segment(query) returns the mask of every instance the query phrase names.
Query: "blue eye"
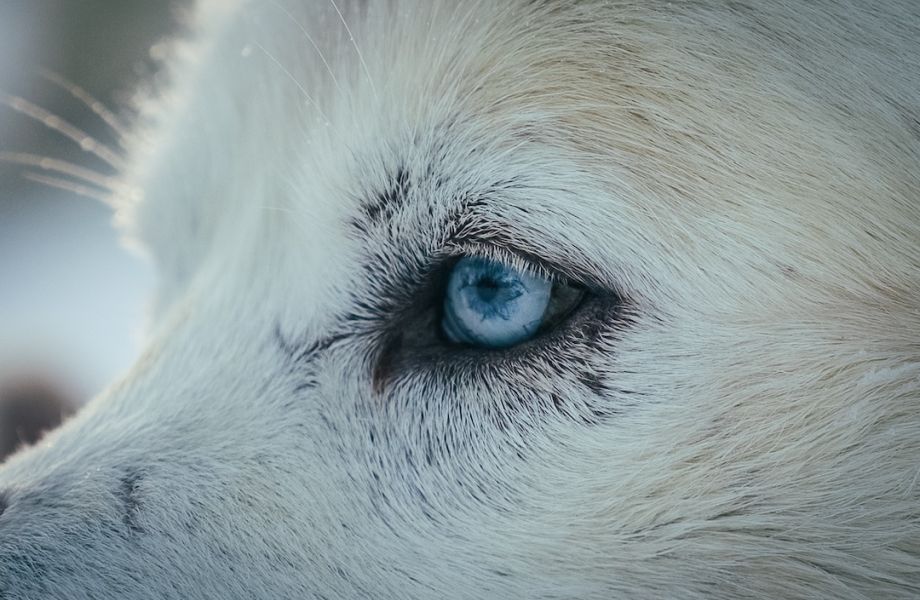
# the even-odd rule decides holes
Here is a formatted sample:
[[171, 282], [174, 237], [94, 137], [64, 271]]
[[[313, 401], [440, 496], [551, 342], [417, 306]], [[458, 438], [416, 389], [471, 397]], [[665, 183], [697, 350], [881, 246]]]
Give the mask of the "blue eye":
[[[495, 261], [477, 257], [466, 257], [457, 262], [449, 276], [444, 302], [442, 328], [447, 339], [454, 343], [490, 348], [507, 348], [534, 337], [551, 314], [558, 311], [560, 303], [552, 280], [529, 274]], [[565, 303], [572, 305], [580, 299], [581, 291], [571, 294], [572, 286], [567, 286], [569, 293], [563, 294]]]

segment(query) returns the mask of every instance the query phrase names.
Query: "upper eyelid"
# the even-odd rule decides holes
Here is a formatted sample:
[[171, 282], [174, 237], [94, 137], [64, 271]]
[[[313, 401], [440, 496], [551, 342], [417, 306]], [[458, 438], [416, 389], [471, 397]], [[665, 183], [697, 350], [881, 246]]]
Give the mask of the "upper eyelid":
[[552, 280], [579, 284], [589, 289], [618, 293], [602, 283], [602, 279], [585, 265], [572, 261], [562, 261], [545, 258], [534, 249], [519, 241], [517, 235], [509, 233], [500, 235], [463, 235], [450, 237], [443, 246], [445, 255], [450, 258], [466, 256], [477, 256], [499, 261], [520, 271]]
[[[564, 244], [547, 236], [541, 247], [563, 249], [554, 256], [547, 256], [538, 245], [527, 242], [535, 234], [516, 227], [512, 221], [498, 219], [488, 214], [496, 214], [490, 209], [494, 199], [489, 193], [465, 203], [449, 220], [444, 228], [446, 235], [441, 247], [450, 256], [462, 256], [464, 251], [488, 258], [504, 259], [504, 263], [531, 273], [557, 280], [562, 279], [581, 284], [588, 288], [615, 293], [620, 292], [609, 285], [609, 278], [604, 277], [600, 270], [569, 244]], [[565, 246], [572, 248], [572, 252], [565, 252]]]
[[446, 258], [458, 258], [473, 256], [488, 259], [508, 266], [519, 272], [555, 281], [569, 278], [553, 265], [542, 260], [535, 262], [527, 258], [515, 248], [497, 244], [486, 240], [482, 241], [471, 241], [466, 240], [450, 243], [446, 248]]

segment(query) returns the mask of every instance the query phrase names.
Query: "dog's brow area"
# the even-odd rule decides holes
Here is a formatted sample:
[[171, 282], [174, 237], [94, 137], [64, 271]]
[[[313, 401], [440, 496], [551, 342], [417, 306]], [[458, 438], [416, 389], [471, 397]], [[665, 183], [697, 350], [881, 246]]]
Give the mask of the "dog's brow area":
[[[524, 17], [546, 9], [524, 3], [510, 3], [504, 8], [489, 8], [497, 20], [515, 23], [515, 40], [494, 40], [477, 52], [441, 48], [416, 26], [427, 21], [449, 23], [483, 43], [495, 33], [473, 6], [420, 5], [407, 13], [368, 8], [370, 16], [350, 15], [357, 45], [389, 50], [392, 46], [360, 28], [382, 18], [393, 36], [409, 36], [405, 44], [427, 55], [423, 62], [405, 52], [365, 57], [371, 68], [366, 74], [348, 38], [335, 38], [300, 17], [296, 22], [271, 3], [257, 8], [290, 26], [297, 50], [280, 45], [277, 35], [254, 27], [251, 35], [259, 42], [250, 64], [253, 77], [275, 75], [281, 91], [297, 101], [296, 121], [278, 134], [296, 148], [295, 160], [276, 168], [283, 177], [297, 180], [283, 209], [312, 213], [301, 221], [310, 227], [320, 226], [313, 214], [331, 215], [322, 228], [337, 229], [344, 220], [351, 249], [384, 243], [396, 248], [422, 244], [427, 255], [451, 247], [491, 245], [503, 249], [545, 270], [609, 287], [622, 280], [617, 262], [598, 255], [597, 247], [616, 255], [619, 245], [608, 242], [617, 232], [583, 229], [563, 240], [552, 223], [599, 221], [598, 209], [616, 214], [617, 206], [601, 207], [603, 183], [595, 177], [593, 194], [585, 175], [565, 160], [585, 153], [577, 151], [586, 142], [575, 135], [575, 111], [596, 101], [582, 97], [566, 98], [581, 77], [589, 77], [590, 68], [541, 60], [554, 40], [537, 38]], [[553, 79], [567, 81], [566, 89], [546, 89]], [[309, 30], [309, 39], [302, 35], [301, 25]], [[290, 10], [296, 18], [304, 11]], [[408, 99], [403, 90], [414, 90]]]
[[[276, 16], [293, 34], [283, 45], [278, 35], [255, 26], [247, 33], [258, 43], [244, 71], [257, 81], [272, 78], [282, 101], [297, 107], [270, 143], [282, 141], [294, 151], [272, 168], [282, 189], [265, 204], [283, 222], [294, 212], [303, 254], [318, 262], [328, 252], [336, 255], [325, 262], [341, 266], [330, 275], [348, 272], [348, 260], [357, 259], [393, 271], [396, 260], [464, 253], [486, 247], [500, 249], [535, 268], [607, 290], [629, 289], [641, 270], [633, 266], [638, 243], [654, 237], [658, 225], [636, 222], [659, 209], [654, 206], [638, 206], [629, 179], [620, 173], [612, 147], [593, 145], [580, 130], [607, 125], [603, 112], [618, 90], [613, 82], [590, 98], [582, 91], [596, 88], [598, 62], [576, 56], [564, 64], [552, 59], [557, 35], [535, 29], [527, 15], [549, 9], [524, 2], [489, 8], [496, 20], [512, 27], [515, 39], [491, 39], [500, 28], [480, 19], [475, 6], [420, 5], [408, 12], [368, 8], [369, 14], [348, 14], [358, 46], [381, 48], [380, 56], [365, 55], [371, 71], [366, 74], [348, 39], [330, 35], [285, 2], [297, 22], [270, 3], [251, 10]], [[462, 31], [471, 41], [490, 42], [475, 51], [441, 46], [427, 35], [429, 19]], [[406, 37], [404, 47], [414, 47], [413, 53], [389, 52], [392, 45], [361, 28], [375, 23], [382, 18], [389, 36]], [[271, 122], [273, 113], [254, 105], [252, 124]], [[608, 222], [604, 229], [573, 225]], [[573, 224], [563, 236], [559, 222]], [[266, 178], [259, 172], [250, 181]]]
[[[525, 176], [454, 190], [444, 189], [451, 180], [430, 167], [417, 176], [403, 166], [395, 168], [381, 189], [369, 192], [360, 203], [357, 215], [351, 222], [352, 228], [360, 238], [379, 236], [388, 244], [401, 250], [406, 250], [407, 236], [396, 224], [400, 222], [413, 223], [419, 236], [417, 247], [425, 254], [458, 254], [480, 253], [516, 262], [518, 266], [561, 276], [597, 287], [609, 285], [609, 279], [604, 276], [602, 267], [587, 258], [587, 253], [566, 240], [554, 236], [551, 229], [536, 222], [535, 216], [553, 208], [558, 215], [578, 220], [578, 213], [539, 204], [525, 180]], [[522, 205], [521, 199], [529, 200], [530, 206]]]

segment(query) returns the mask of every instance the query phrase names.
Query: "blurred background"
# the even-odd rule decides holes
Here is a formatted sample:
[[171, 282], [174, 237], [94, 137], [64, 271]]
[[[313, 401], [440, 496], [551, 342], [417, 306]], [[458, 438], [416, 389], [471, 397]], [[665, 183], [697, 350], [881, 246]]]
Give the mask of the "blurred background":
[[[146, 298], [152, 285], [151, 265], [120, 246], [109, 208], [98, 201], [31, 181], [23, 175], [41, 170], [0, 161], [0, 459], [10, 448], [32, 439], [33, 422], [51, 422], [104, 388], [131, 364], [138, 352]], [[119, 115], [136, 84], [155, 75], [150, 49], [176, 29], [177, 16], [182, 7], [180, 0], [0, 0], [0, 94], [6, 94], [7, 103], [0, 102], [0, 153], [24, 153], [63, 160], [109, 174], [113, 170], [77, 144], [7, 105], [14, 98], [23, 98], [106, 144], [117, 148], [117, 137], [98, 115], [41, 73], [51, 72], [78, 85]]]

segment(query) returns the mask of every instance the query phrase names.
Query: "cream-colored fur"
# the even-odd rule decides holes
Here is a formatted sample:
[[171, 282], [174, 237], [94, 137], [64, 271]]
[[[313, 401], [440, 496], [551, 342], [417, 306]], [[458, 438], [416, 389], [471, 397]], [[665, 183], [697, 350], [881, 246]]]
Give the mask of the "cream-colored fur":
[[[0, 472], [0, 598], [323, 598], [462, 599], [917, 598], [920, 585], [920, 4], [904, 1], [443, 1], [210, 0], [200, 7], [191, 40], [174, 46], [170, 85], [143, 103], [132, 165], [119, 217], [161, 267], [162, 287], [153, 311], [149, 348], [135, 368], [60, 431], [8, 462]], [[598, 301], [540, 340], [502, 353], [457, 352], [438, 343], [425, 284], [446, 254], [505, 252], [587, 283]]]

